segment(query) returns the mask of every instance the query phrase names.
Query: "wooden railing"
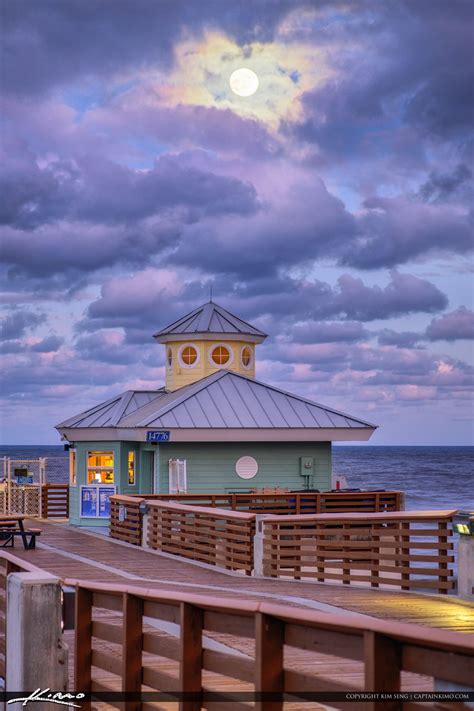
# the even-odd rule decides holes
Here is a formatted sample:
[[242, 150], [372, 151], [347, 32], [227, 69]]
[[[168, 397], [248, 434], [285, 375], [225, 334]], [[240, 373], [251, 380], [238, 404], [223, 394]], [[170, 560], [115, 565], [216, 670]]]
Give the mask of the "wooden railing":
[[7, 593], [6, 589], [7, 583], [7, 577], [10, 573], [17, 572], [41, 572], [37, 567], [5, 551], [1, 551], [0, 556], [0, 678], [5, 679], [6, 675], [6, 613]]
[[122, 495], [115, 495], [110, 498], [110, 537], [136, 545], [141, 545], [142, 541], [142, 517], [139, 510], [140, 504], [145, 500], [141, 497]]
[[148, 532], [148, 546], [153, 549], [232, 570], [241, 570], [250, 575], [253, 568], [253, 541], [255, 533], [255, 515], [251, 514], [199, 506], [188, 506], [160, 501], [153, 501], [148, 504], [149, 511]]
[[451, 567], [454, 561], [450, 524], [456, 511], [439, 511], [419, 512], [413, 511], [389, 514], [355, 514], [304, 516], [268, 516], [259, 521], [260, 533], [263, 537], [263, 574], [272, 577], [286, 577], [353, 584], [388, 585], [406, 590], [432, 588], [444, 594], [454, 587]]
[[[474, 644], [468, 635], [367, 618], [362, 621], [347, 617], [269, 604], [186, 594], [153, 591], [136, 587], [74, 581], [65, 581], [76, 586], [75, 689], [85, 692], [110, 692], [125, 689], [129, 692], [155, 691], [176, 695], [181, 711], [197, 711], [202, 708], [243, 710], [250, 707], [243, 701], [253, 701], [260, 711], [282, 711], [284, 694], [291, 695], [293, 702], [301, 701], [301, 708], [316, 708], [306, 702], [311, 694], [334, 692], [345, 694], [363, 692], [434, 691], [434, 678], [462, 689], [471, 688], [474, 677]], [[363, 706], [371, 711], [404, 708], [438, 710], [440, 705], [426, 700], [423, 704], [388, 701], [376, 703], [370, 701]], [[360, 701], [349, 696], [330, 700], [330, 706], [346, 709], [360, 709]], [[127, 702], [127, 709], [142, 709], [141, 701]], [[90, 704], [81, 699], [82, 710], [88, 711]]]
[[285, 515], [298, 514], [349, 512], [353, 511], [372, 512], [385, 512], [402, 510], [404, 506], [404, 494], [399, 491], [386, 491], [388, 492], [306, 493], [246, 494], [204, 494], [116, 495], [111, 498], [110, 536], [139, 546], [142, 539], [141, 523], [138, 507], [143, 500], [150, 501], [176, 502], [187, 505], [200, 506], [258, 514], [281, 514]]
[[174, 501], [184, 504], [234, 510], [242, 512], [294, 515], [361, 511], [362, 512], [383, 512], [404, 510], [404, 493], [399, 491], [374, 491], [372, 492], [308, 492], [209, 494], [157, 494], [151, 495], [145, 494], [139, 495], [147, 500]]
[[69, 486], [66, 484], [44, 484], [41, 488], [41, 514], [42, 518], [69, 518]]

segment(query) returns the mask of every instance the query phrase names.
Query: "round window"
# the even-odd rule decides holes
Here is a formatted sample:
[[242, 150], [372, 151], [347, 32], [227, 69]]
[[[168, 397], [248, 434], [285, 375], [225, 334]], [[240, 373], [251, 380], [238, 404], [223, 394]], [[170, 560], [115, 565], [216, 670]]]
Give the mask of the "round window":
[[216, 345], [212, 350], [210, 356], [211, 363], [215, 366], [220, 367], [226, 366], [231, 364], [232, 360], [232, 354], [230, 350], [227, 346], [223, 345]]
[[179, 355], [179, 359], [182, 366], [189, 368], [194, 367], [197, 363], [199, 359], [198, 352], [194, 346], [190, 345], [186, 345], [181, 348]]
[[173, 349], [169, 348], [167, 350], [167, 363], [168, 367], [171, 367], [172, 365], [173, 359], [173, 355], [172, 350]]
[[242, 364], [244, 368], [250, 368], [252, 364], [252, 353], [251, 349], [247, 346], [244, 346], [242, 350], [241, 355]]
[[238, 476], [243, 479], [250, 479], [256, 476], [258, 469], [258, 463], [253, 457], [249, 456], [245, 456], [238, 459], [236, 463], [235, 469]]

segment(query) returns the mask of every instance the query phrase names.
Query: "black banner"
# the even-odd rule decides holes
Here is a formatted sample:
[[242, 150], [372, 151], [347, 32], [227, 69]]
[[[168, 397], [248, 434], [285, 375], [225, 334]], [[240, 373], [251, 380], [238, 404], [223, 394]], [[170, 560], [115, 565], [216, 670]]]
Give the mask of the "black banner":
[[0, 700], [9, 704], [20, 703], [24, 706], [34, 702], [43, 702], [79, 708], [88, 701], [106, 702], [110, 703], [128, 701], [133, 702], [172, 701], [200, 701], [208, 703], [217, 702], [284, 701], [290, 702], [297, 700], [303, 702], [359, 702], [363, 703], [369, 701], [379, 703], [398, 701], [403, 702], [452, 702], [463, 703], [474, 702], [474, 691], [451, 691], [371, 692], [367, 691], [329, 692], [250, 692], [239, 691], [219, 692], [163, 692], [159, 691], [145, 692], [59, 692], [48, 689], [38, 689], [32, 692], [0, 692]]

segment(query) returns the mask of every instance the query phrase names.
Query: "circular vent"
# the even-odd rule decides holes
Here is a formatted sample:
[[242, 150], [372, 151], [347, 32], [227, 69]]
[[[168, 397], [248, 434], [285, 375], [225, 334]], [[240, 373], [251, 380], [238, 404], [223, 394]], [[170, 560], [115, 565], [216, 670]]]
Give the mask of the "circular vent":
[[255, 477], [258, 471], [258, 463], [253, 457], [249, 456], [244, 456], [237, 460], [235, 468], [237, 475], [243, 479], [250, 479]]

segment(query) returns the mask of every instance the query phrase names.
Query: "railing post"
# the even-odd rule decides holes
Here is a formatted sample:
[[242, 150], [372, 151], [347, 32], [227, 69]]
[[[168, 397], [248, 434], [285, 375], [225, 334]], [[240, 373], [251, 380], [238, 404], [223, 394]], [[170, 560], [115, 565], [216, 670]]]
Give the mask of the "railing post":
[[254, 576], [265, 576], [264, 565], [264, 523], [265, 515], [257, 514], [255, 518], [255, 525], [256, 523], [255, 533], [253, 541], [254, 574]]
[[[448, 589], [441, 584], [447, 583], [449, 577], [448, 562], [440, 562], [439, 565], [440, 574], [438, 577], [439, 584], [438, 593], [443, 594], [448, 594]], [[447, 521], [438, 521], [438, 540], [440, 544], [447, 544], [449, 533]], [[438, 554], [448, 556], [448, 549], [438, 549]]]
[[[122, 655], [122, 691], [140, 693], [142, 682], [142, 655], [143, 633], [143, 601], [139, 598], [124, 592], [123, 599]], [[141, 708], [141, 700], [127, 702], [126, 707], [127, 711], [139, 711]]]
[[[90, 591], [77, 586], [76, 597], [75, 626], [75, 667], [74, 672], [75, 690], [86, 693], [91, 691], [92, 636], [92, 609], [93, 595]], [[86, 703], [82, 702], [80, 707], [86, 711], [90, 710], [90, 702]]]
[[[401, 645], [391, 638], [367, 629], [364, 633], [365, 690], [371, 692], [399, 692], [401, 684]], [[367, 711], [375, 711], [381, 708], [385, 711], [389, 711], [400, 708], [400, 701], [384, 701], [382, 705], [377, 702], [368, 702], [366, 707]]]
[[[6, 656], [7, 661], [6, 678], [6, 690], [10, 692], [29, 691], [48, 688], [54, 691], [63, 692], [67, 690], [68, 678], [68, 655], [67, 646], [63, 643], [61, 625], [61, 593], [60, 580], [51, 574], [38, 571], [38, 573], [11, 573], [7, 580]], [[45, 708], [54, 708], [53, 704], [48, 704]]]
[[458, 546], [458, 595], [462, 598], [468, 600], [474, 600], [474, 536], [470, 535], [460, 535]]
[[[255, 616], [255, 689], [257, 696], [255, 707], [258, 711], [282, 711], [283, 707], [284, 677], [284, 661], [283, 657], [284, 645], [284, 623], [274, 617], [258, 612]], [[258, 697], [258, 694], [282, 694], [281, 700], [272, 700]]]
[[[193, 605], [182, 602], [180, 608], [180, 691], [186, 695], [180, 700], [179, 711], [200, 711], [202, 707], [202, 637], [203, 613], [201, 609]], [[185, 698], [188, 693], [193, 698]]]

